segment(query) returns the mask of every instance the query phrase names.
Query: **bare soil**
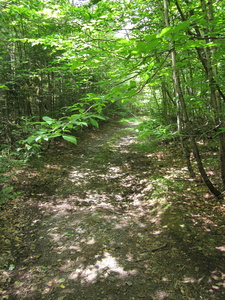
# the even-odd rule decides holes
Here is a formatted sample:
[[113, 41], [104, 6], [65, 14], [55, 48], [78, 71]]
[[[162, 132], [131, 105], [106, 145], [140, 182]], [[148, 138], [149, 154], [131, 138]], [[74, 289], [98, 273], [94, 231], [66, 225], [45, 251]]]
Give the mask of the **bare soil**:
[[90, 131], [81, 134], [78, 146], [71, 145], [60, 141], [54, 143], [43, 158], [34, 160], [33, 165], [18, 171], [14, 180], [15, 188], [22, 193], [19, 197], [2, 205], [0, 219], [1, 228], [0, 267], [0, 299], [91, 300], [175, 299], [204, 300], [225, 298], [225, 244], [224, 233], [225, 223], [223, 203], [219, 203], [208, 194], [201, 182], [190, 180], [179, 150], [169, 145], [159, 145], [154, 149], [142, 147], [135, 136], [135, 123], [124, 124], [117, 122], [111, 122], [102, 126], [100, 130]]

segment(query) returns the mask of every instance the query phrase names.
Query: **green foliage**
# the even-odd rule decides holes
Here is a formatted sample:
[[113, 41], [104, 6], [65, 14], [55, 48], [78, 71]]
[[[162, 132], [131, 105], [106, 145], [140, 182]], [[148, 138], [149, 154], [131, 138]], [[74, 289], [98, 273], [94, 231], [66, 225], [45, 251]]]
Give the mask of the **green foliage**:
[[175, 124], [163, 125], [161, 124], [159, 119], [148, 119], [150, 120], [145, 120], [140, 123], [137, 127], [138, 137], [141, 139], [145, 139], [150, 137], [156, 141], [168, 140], [172, 140], [178, 133], [175, 128]]
[[17, 196], [18, 194], [13, 191], [12, 180], [12, 178], [15, 172], [14, 169], [19, 167], [20, 165], [21, 167], [22, 161], [20, 160], [14, 158], [16, 157], [13, 157], [13, 153], [6, 147], [5, 149], [1, 151], [0, 156], [0, 188], [1, 192], [0, 193], [0, 204], [4, 203], [8, 200], [13, 198]]
[[[139, 136], [145, 138], [150, 136], [157, 141], [165, 139], [170, 140], [177, 134], [176, 127], [188, 131], [187, 121], [201, 129], [202, 124], [210, 124], [212, 131], [215, 126], [220, 126], [223, 134], [225, 128], [221, 117], [224, 113], [224, 66], [224, 25], [225, 15], [222, 1], [207, 4], [205, 0], [199, 2], [193, 1], [187, 6], [185, 1], [152, 1], [151, 5], [145, 0], [129, 1], [92, 1], [85, 5], [77, 6], [66, 0], [49, 1], [37, 0], [13, 2], [2, 0], [0, 4], [1, 27], [0, 36], [0, 64], [2, 72], [0, 76], [0, 104], [3, 108], [0, 116], [2, 124], [10, 124], [2, 137], [2, 142], [12, 144], [17, 140], [21, 141], [18, 151], [28, 157], [39, 154], [42, 148], [54, 138], [62, 138], [76, 145], [75, 132], [84, 126], [98, 127], [103, 115], [109, 117], [117, 115], [124, 117], [130, 114], [147, 114], [150, 120], [142, 123], [138, 128]], [[178, 126], [174, 125], [179, 116], [180, 120]], [[168, 9], [162, 6], [168, 2]], [[24, 122], [17, 122], [24, 117]], [[179, 83], [179, 91], [175, 88]], [[196, 133], [191, 130], [190, 135]], [[176, 81], [174, 75], [177, 71]], [[62, 112], [62, 107], [66, 107]]]
[[30, 121], [26, 122], [26, 132], [28, 128], [29, 133], [32, 127], [32, 132], [27, 138], [20, 141], [20, 144], [24, 146], [17, 149], [19, 152], [23, 152], [26, 159], [28, 159], [33, 156], [40, 155], [41, 152], [44, 146], [49, 143], [52, 139], [61, 137], [63, 139], [76, 145], [77, 141], [76, 137], [71, 133], [80, 129], [84, 126], [91, 126], [98, 127], [99, 125], [98, 120], [104, 120], [106, 119], [102, 116], [94, 113], [90, 111], [91, 107], [84, 111], [83, 104], [82, 104], [75, 104], [69, 107], [65, 107], [64, 109], [67, 113], [71, 113], [73, 114], [56, 119], [46, 116], [44, 116], [42, 122], [34, 122]]

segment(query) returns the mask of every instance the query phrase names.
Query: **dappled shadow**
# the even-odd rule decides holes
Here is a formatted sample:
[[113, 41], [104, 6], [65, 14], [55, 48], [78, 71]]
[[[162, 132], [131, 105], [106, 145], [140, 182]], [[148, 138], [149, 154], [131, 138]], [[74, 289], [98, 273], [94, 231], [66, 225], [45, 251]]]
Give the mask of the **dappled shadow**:
[[[160, 151], [152, 153], [138, 149], [138, 143], [132, 129], [132, 124], [126, 128], [118, 125], [109, 126], [106, 131], [93, 133], [89, 136], [75, 149], [70, 147], [65, 151], [45, 159], [45, 167], [43, 171], [35, 171], [31, 175], [31, 180], [26, 182], [28, 202], [31, 207], [37, 207], [39, 212], [30, 225], [30, 237], [25, 249], [20, 248], [16, 259], [11, 266], [4, 270], [4, 277], [6, 289], [2, 290], [3, 299], [106, 299], [197, 299], [223, 299], [225, 275], [220, 267], [215, 267], [215, 263], [187, 249], [182, 239], [174, 239], [172, 230], [177, 218], [173, 209], [174, 197], [178, 201], [177, 194], [188, 199], [188, 187], [179, 181], [181, 174], [188, 180], [187, 171], [183, 164], [176, 165], [168, 156], [168, 152]], [[184, 219], [182, 224], [176, 225], [181, 229], [187, 226]], [[192, 216], [192, 220], [197, 220], [197, 216]], [[167, 215], [174, 217], [172, 221]], [[187, 234], [181, 230], [181, 235]], [[189, 191], [190, 196], [194, 191]]]

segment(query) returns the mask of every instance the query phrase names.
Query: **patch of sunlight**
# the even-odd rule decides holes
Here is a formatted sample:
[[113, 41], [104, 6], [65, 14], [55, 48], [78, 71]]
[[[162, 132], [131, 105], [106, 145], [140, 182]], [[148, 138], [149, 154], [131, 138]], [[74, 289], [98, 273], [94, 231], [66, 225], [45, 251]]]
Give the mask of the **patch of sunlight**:
[[45, 164], [45, 168], [48, 169], [53, 170], [51, 169], [56, 170], [60, 170], [60, 169], [59, 165], [55, 164], [57, 165], [51, 164]]
[[216, 247], [216, 249], [222, 251], [220, 252], [225, 252], [225, 245], [218, 247]]
[[[54, 233], [48, 233], [48, 237], [49, 235], [53, 241], [56, 242], [56, 243], [61, 241], [61, 240], [64, 236], [64, 234]], [[54, 229], [49, 229], [48, 231], [55, 229], [53, 228]]]
[[144, 120], [142, 120], [138, 118], [133, 117], [129, 118], [123, 118], [118, 122], [124, 124], [138, 125]]
[[121, 168], [119, 167], [110, 167], [109, 166], [108, 171], [109, 176], [106, 176], [112, 179], [115, 178], [120, 177], [124, 174], [121, 173]]
[[105, 278], [107, 278], [110, 274], [111, 273], [117, 274], [118, 278], [121, 279], [126, 277], [130, 275], [134, 275], [138, 272], [136, 270], [126, 271], [125, 271], [123, 267], [121, 267], [117, 261], [110, 253], [106, 252], [105, 251], [103, 258], [102, 258], [95, 263], [95, 264], [87, 266], [86, 268], [82, 265], [74, 271], [68, 276], [68, 279], [73, 280], [81, 280], [82, 283], [94, 283], [97, 279], [99, 276]]
[[125, 228], [131, 224], [129, 224], [130, 220], [130, 217], [129, 219], [126, 217], [124, 217], [122, 221], [121, 219], [121, 221], [116, 223], [114, 227], [114, 229], [117, 229], [115, 230], [120, 229], [121, 229]]
[[153, 299], [161, 300], [166, 299], [167, 299], [168, 296], [169, 298], [169, 293], [164, 291], [157, 291], [153, 297]]
[[[121, 154], [125, 154], [130, 153], [130, 150], [125, 148], [121, 148], [121, 145], [124, 146], [128, 146], [134, 143], [134, 139], [132, 138], [133, 139], [129, 138], [131, 139], [125, 138], [127, 139], [123, 139], [123, 141], [121, 140], [119, 144], [114, 146], [115, 149], [118, 148]], [[122, 144], [123, 142], [123, 145]]]
[[149, 183], [149, 185], [148, 183], [142, 191], [143, 192], [148, 192], [152, 190], [153, 188], [153, 187], [152, 183]]
[[188, 168], [186, 167], [184, 167], [180, 169], [172, 168], [167, 168], [166, 172], [165, 173], [169, 174], [164, 177], [167, 179], [177, 179], [184, 178], [186, 174], [187, 176], [188, 174]]
[[169, 282], [171, 280], [166, 277], [162, 277], [162, 281], [165, 282]]
[[70, 176], [69, 180], [70, 179], [73, 183], [76, 179], [80, 178], [79, 179], [87, 178], [87, 176], [89, 176], [92, 171], [90, 169], [86, 169], [85, 172], [81, 172], [80, 170], [75, 170], [71, 171]]
[[94, 240], [96, 239], [92, 238], [85, 243], [88, 245], [94, 245], [96, 241]]
[[133, 205], [133, 206], [137, 206], [141, 207], [142, 203], [142, 200], [140, 196], [138, 195], [134, 195], [133, 197], [132, 195]]
[[189, 277], [184, 277], [182, 281], [182, 283], [195, 283], [196, 281], [196, 279]]
[[76, 252], [80, 252], [81, 250], [82, 249], [78, 246], [71, 245], [66, 248], [69, 249], [71, 251]]
[[163, 233], [163, 230], [156, 230], [158, 231], [154, 231], [153, 234], [154, 235], [159, 235]]

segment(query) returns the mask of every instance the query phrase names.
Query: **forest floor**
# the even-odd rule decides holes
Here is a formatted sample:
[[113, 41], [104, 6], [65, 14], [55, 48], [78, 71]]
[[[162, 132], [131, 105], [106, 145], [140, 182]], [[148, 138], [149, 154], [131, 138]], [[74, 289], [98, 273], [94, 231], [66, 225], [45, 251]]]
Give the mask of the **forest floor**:
[[169, 144], [156, 145], [155, 141], [139, 142], [135, 136], [135, 122], [123, 123], [116, 121], [105, 124], [98, 130], [84, 132], [78, 146], [59, 142], [53, 144], [43, 158], [34, 160], [33, 165], [20, 170], [15, 174], [14, 183], [16, 189], [23, 192], [17, 198], [2, 205], [0, 217], [1, 232], [0, 249], [0, 299], [90, 300], [175, 299], [203, 300], [212, 299], [225, 299], [225, 205], [209, 195], [201, 181], [189, 179], [187, 171], [179, 149]]

